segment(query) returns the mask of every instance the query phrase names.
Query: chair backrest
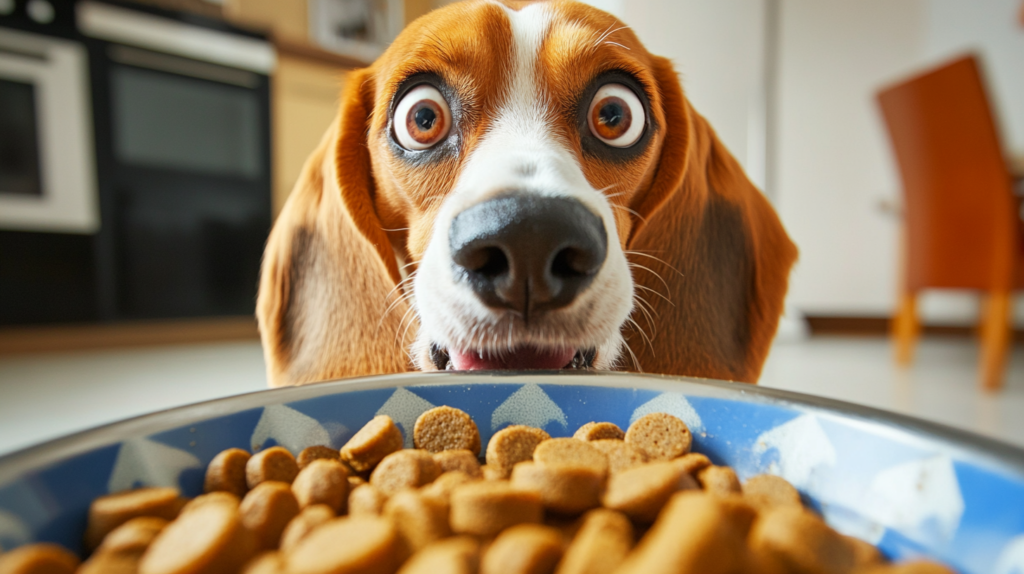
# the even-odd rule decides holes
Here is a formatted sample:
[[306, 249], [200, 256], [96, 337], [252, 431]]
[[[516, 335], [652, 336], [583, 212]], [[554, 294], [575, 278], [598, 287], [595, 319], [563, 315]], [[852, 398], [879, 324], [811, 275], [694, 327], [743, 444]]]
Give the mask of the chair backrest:
[[900, 170], [903, 185], [905, 237], [905, 279], [907, 288], [941, 287], [987, 289], [1007, 287], [1012, 283], [1017, 251], [1018, 223], [1010, 178], [976, 60], [973, 56], [967, 56], [881, 91], [878, 98]]

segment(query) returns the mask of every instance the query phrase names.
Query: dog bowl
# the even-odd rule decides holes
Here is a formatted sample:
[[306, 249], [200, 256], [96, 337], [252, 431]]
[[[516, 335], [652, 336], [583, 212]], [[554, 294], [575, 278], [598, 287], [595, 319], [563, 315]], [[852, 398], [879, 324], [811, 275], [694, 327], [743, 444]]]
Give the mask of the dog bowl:
[[694, 448], [719, 464], [731, 465], [742, 479], [765, 471], [785, 477], [838, 530], [875, 543], [891, 558], [923, 556], [939, 559], [963, 572], [1007, 574], [1024, 571], [1024, 450], [943, 426], [846, 403], [748, 385], [681, 378], [619, 374], [569, 374], [439, 373], [374, 377], [252, 393], [143, 416], [59, 439], [0, 458], [0, 545], [7, 549], [32, 541], [51, 541], [79, 551], [89, 501], [101, 495], [140, 486], [179, 486], [187, 496], [201, 493], [205, 465], [222, 449], [237, 447], [255, 450], [278, 444], [296, 453], [309, 445], [328, 444], [338, 448], [374, 415], [389, 414], [404, 431], [407, 446], [411, 446], [410, 428], [420, 413], [442, 404], [464, 409], [477, 422], [484, 445], [494, 432], [512, 423], [542, 427], [553, 436], [570, 436], [583, 423], [608, 420], [624, 428], [644, 413], [668, 412], [684, 420], [694, 433]]

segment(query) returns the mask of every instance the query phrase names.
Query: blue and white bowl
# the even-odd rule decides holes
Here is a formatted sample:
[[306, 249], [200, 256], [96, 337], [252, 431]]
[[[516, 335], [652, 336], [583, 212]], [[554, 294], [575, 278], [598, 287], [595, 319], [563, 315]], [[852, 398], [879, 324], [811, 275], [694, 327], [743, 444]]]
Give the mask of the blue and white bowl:
[[98, 496], [140, 486], [178, 486], [189, 497], [201, 493], [205, 465], [220, 451], [232, 447], [254, 450], [280, 444], [295, 453], [313, 444], [340, 446], [374, 415], [388, 414], [398, 423], [411, 447], [411, 427], [420, 413], [435, 406], [450, 405], [470, 413], [480, 429], [482, 441], [510, 423], [542, 427], [553, 436], [571, 436], [575, 429], [589, 421], [610, 421], [625, 429], [636, 418], [652, 412], [668, 412], [684, 420], [694, 433], [694, 450], [708, 455], [715, 463], [732, 466], [742, 479], [765, 472], [784, 476], [837, 529], [875, 543], [891, 558], [923, 556], [939, 559], [966, 573], [1024, 574], [1024, 450], [943, 426], [841, 402], [741, 384], [668, 377], [619, 374], [459, 374], [439, 373], [375, 377], [252, 393], [140, 417], [63, 438], [0, 458], [0, 545], [7, 549], [33, 541], [51, 541], [79, 551], [89, 502]]

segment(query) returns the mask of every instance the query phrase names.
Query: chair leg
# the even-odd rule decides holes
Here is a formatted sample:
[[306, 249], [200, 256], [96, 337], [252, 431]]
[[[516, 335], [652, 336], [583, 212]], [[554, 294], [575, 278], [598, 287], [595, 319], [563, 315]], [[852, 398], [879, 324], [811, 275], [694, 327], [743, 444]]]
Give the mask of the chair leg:
[[1006, 355], [1009, 343], [1010, 331], [1009, 319], [1011, 310], [1011, 304], [1010, 293], [1005, 291], [994, 291], [989, 293], [984, 304], [981, 331], [981, 346], [980, 379], [981, 384], [984, 389], [993, 391], [1001, 389], [1003, 383]]
[[895, 345], [895, 356], [897, 364], [901, 366], [908, 366], [912, 363], [915, 344], [920, 332], [920, 324], [916, 311], [917, 293], [908, 291], [900, 294], [899, 305], [891, 329]]

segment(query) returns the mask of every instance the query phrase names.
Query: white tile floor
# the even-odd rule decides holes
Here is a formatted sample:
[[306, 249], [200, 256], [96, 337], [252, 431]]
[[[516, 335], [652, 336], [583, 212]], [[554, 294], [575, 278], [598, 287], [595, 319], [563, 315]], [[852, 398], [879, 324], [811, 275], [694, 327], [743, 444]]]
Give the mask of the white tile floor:
[[[265, 377], [260, 346], [252, 342], [108, 352], [74, 353], [0, 359], [0, 454], [93, 426], [161, 409], [265, 388]], [[1024, 446], [1024, 347], [1018, 347], [1011, 358], [1005, 391], [995, 396], [979, 392], [974, 381], [977, 350], [972, 340], [935, 338], [923, 341], [914, 368], [904, 373], [894, 368], [887, 340], [879, 338], [829, 338], [777, 343], [764, 370], [762, 385], [826, 396], [900, 412], [972, 430]]]

